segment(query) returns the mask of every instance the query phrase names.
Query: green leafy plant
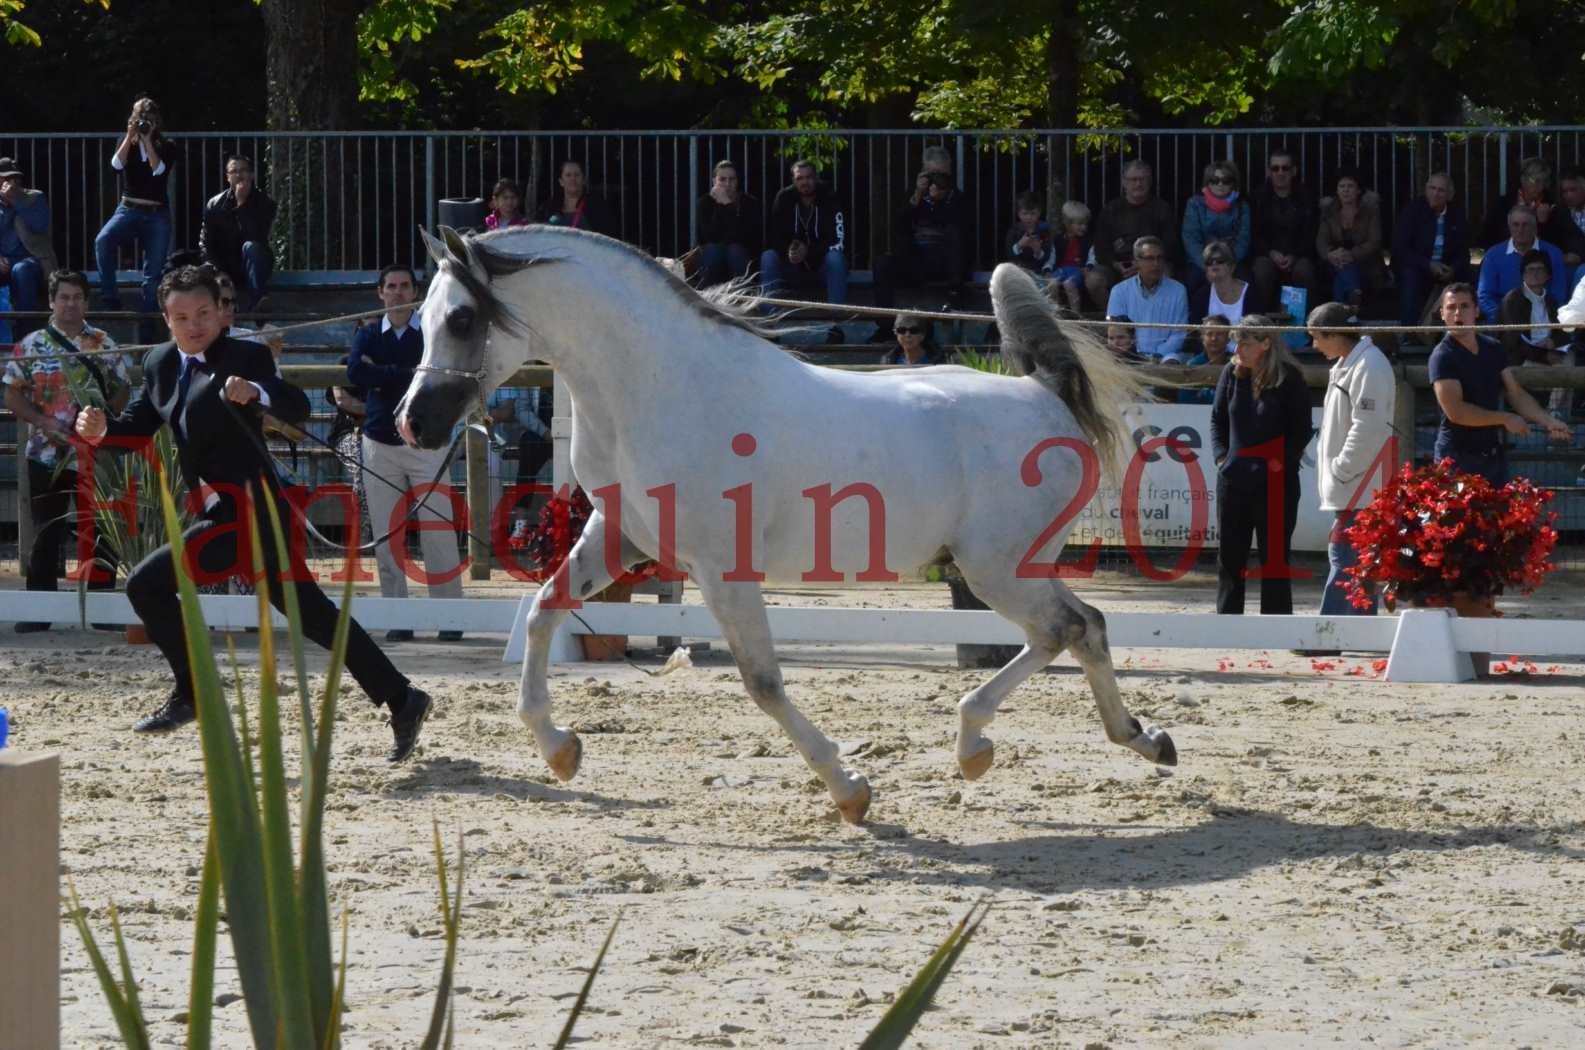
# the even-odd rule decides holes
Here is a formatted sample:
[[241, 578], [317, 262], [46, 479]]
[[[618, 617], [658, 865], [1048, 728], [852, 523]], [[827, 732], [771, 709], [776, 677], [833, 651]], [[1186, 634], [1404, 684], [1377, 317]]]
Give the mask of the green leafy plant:
[[[339, 973], [333, 959], [322, 831], [336, 706], [350, 620], [351, 580], [344, 590], [324, 692], [316, 714], [310, 702], [300, 617], [293, 588], [285, 588], [289, 646], [301, 712], [301, 791], [297, 864], [293, 863], [291, 815], [286, 780], [276, 668], [276, 645], [266, 593], [259, 593], [260, 688], [255, 763], [240, 680], [235, 687], [241, 726], [234, 724], [194, 585], [183, 564], [182, 533], [172, 493], [161, 477], [159, 488], [163, 523], [172, 543], [187, 643], [191, 656], [210, 816], [209, 841], [201, 877], [195, 925], [187, 1043], [189, 1050], [206, 1050], [211, 1040], [216, 929], [222, 891], [250, 1028], [255, 1047], [338, 1048], [346, 977], [346, 918], [343, 914]], [[125, 1044], [136, 1049], [151, 1045], [126, 945], [113, 904], [109, 912], [121, 977], [119, 984], [98, 946], [72, 888], [72, 916]], [[463, 857], [459, 841], [455, 894], [449, 894], [446, 862], [437, 824], [433, 837], [446, 949], [435, 1005], [421, 1050], [453, 1045], [451, 994], [462, 899]], [[265, 497], [280, 564], [288, 564], [283, 528], [273, 497]], [[256, 571], [263, 569], [258, 530], [250, 517]]]

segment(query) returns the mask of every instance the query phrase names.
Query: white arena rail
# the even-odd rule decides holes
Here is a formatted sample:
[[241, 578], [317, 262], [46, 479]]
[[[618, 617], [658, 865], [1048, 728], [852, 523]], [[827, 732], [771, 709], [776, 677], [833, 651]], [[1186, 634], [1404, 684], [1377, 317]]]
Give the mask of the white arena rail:
[[[1473, 676], [1468, 653], [1574, 658], [1585, 656], [1585, 621], [1507, 618], [1460, 620], [1448, 610], [1432, 609], [1378, 617], [1222, 616], [1206, 613], [1107, 613], [1108, 637], [1113, 648], [1324, 649], [1390, 653], [1388, 680], [1460, 682]], [[779, 643], [893, 644], [1016, 644], [1023, 641], [1016, 627], [992, 611], [771, 607], [768, 611], [772, 633]], [[509, 635], [504, 660], [520, 661], [525, 647], [525, 626], [532, 594], [516, 599], [358, 598], [358, 622], [371, 631], [401, 628]], [[587, 602], [565, 621], [552, 645], [552, 659], [560, 663], [579, 659], [572, 635], [590, 633], [709, 639], [722, 638], [719, 626], [704, 605]], [[80, 615], [76, 592], [0, 591], [0, 621], [29, 620], [76, 623]], [[210, 626], [234, 630], [257, 625], [257, 599], [251, 596], [203, 596], [199, 598]], [[88, 594], [87, 618], [90, 622], [124, 624], [138, 622], [123, 593]]]

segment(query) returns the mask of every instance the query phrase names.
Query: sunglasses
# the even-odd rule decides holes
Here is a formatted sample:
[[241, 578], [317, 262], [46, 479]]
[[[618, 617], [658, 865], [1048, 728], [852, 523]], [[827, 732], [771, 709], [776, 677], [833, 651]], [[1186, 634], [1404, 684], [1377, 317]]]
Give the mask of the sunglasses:
[[921, 327], [909, 326], [898, 326], [894, 328], [894, 333], [900, 335], [911, 335], [922, 334], [923, 330]]
[[1291, 164], [1271, 164], [1269, 170], [1272, 172], [1285, 172], [1294, 170], [1294, 166]]
[[1206, 260], [1206, 266], [1221, 266], [1230, 265], [1231, 260], [1223, 257], [1213, 257]]
[[1235, 180], [1230, 176], [1220, 175], [1216, 175], [1207, 180], [1209, 185], [1233, 185]]
[[1134, 256], [1136, 262], [1157, 261], [1162, 261], [1164, 256], [1160, 254], [1146, 254]]

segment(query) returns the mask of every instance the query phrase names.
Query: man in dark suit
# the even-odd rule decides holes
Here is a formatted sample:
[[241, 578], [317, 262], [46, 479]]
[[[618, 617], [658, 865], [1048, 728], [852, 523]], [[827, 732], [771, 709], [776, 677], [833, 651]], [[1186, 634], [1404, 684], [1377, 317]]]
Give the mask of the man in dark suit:
[[[206, 482], [215, 492], [206, 498], [200, 521], [184, 533], [189, 570], [212, 579], [246, 573], [253, 565], [246, 516], [250, 508], [262, 539], [262, 558], [271, 604], [285, 612], [283, 576], [265, 503], [248, 497], [248, 486], [276, 495], [280, 489], [264, 446], [258, 408], [266, 408], [285, 422], [301, 425], [310, 413], [307, 395], [281, 378], [268, 348], [222, 335], [217, 281], [207, 270], [187, 265], [166, 275], [158, 288], [158, 302], [175, 339], [145, 356], [141, 389], [114, 420], [95, 407], [82, 410], [75, 424], [78, 435], [95, 446], [105, 438], [147, 438], [169, 424], [177, 445], [183, 478], [192, 493]], [[134, 726], [138, 732], [169, 732], [195, 719], [195, 706], [172, 550], [166, 545], [135, 567], [126, 586], [129, 600], [172, 668], [176, 683], [166, 704]], [[395, 742], [387, 758], [394, 763], [410, 754], [431, 707], [431, 698], [402, 676], [355, 621], [350, 626], [346, 655], [347, 670], [377, 705], [389, 707]], [[289, 571], [306, 637], [329, 649], [339, 613], [293, 551]]]

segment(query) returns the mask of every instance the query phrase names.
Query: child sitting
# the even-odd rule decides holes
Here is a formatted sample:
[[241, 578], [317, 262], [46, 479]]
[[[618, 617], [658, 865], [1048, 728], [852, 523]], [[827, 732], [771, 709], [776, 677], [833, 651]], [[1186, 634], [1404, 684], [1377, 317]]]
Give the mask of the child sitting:
[[510, 178], [502, 178], [495, 184], [490, 201], [491, 212], [485, 217], [484, 224], [486, 229], [490, 230], [528, 224], [529, 220], [521, 209], [522, 193], [518, 184]]
[[1094, 260], [1092, 242], [1089, 232], [1091, 214], [1089, 208], [1081, 201], [1069, 200], [1062, 205], [1063, 234], [1057, 238], [1053, 247], [1055, 258], [1053, 280], [1067, 306], [1075, 312], [1081, 312], [1085, 271], [1093, 268]]
[[1048, 280], [1055, 263], [1050, 227], [1041, 218], [1043, 207], [1039, 196], [1031, 191], [1019, 195], [1016, 202], [1017, 220], [1009, 228], [1004, 240], [1007, 245], [1007, 259]]

